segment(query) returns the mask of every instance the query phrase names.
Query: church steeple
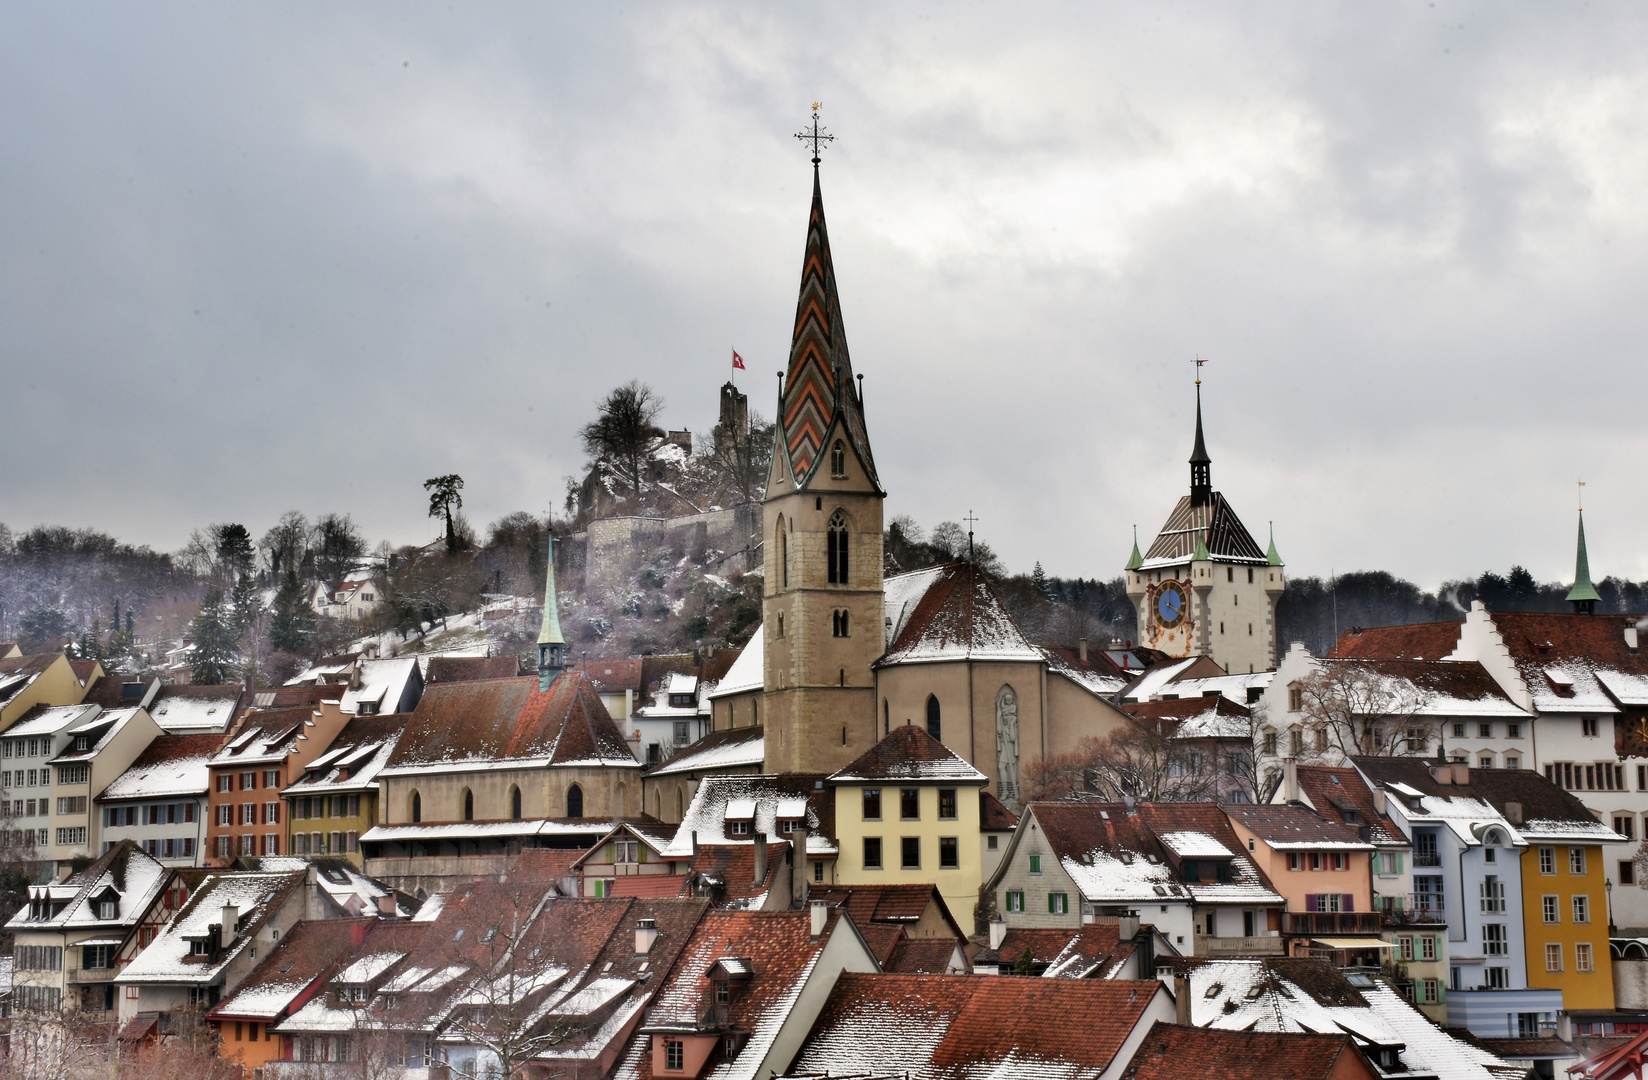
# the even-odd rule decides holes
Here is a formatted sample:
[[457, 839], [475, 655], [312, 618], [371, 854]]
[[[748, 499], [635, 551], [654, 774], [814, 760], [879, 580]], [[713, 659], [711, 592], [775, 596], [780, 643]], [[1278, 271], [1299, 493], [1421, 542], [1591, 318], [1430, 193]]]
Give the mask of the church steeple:
[[1583, 511], [1581, 507], [1579, 514], [1575, 582], [1565, 599], [1573, 604], [1576, 614], [1594, 614], [1595, 605], [1601, 599], [1592, 582], [1588, 564], [1588, 556], [1583, 521]]
[[565, 668], [565, 644], [559, 624], [557, 595], [554, 568], [554, 545], [552, 533], [548, 538], [548, 554], [544, 603], [540, 632], [537, 639], [540, 691], [548, 691]]
[[1196, 413], [1195, 438], [1192, 454], [1189, 460], [1191, 467], [1191, 500], [1193, 506], [1205, 505], [1210, 499], [1212, 492], [1210, 475], [1211, 469], [1211, 459], [1205, 446], [1200, 398], [1200, 389], [1201, 381], [1198, 374], [1196, 382]]
[[[796, 487], [804, 488], [828, 455], [823, 444], [833, 426], [840, 424], [839, 432], [858, 454], [871, 481], [878, 484], [845, 335], [823, 209], [817, 152], [815, 144], [813, 193], [790, 358], [780, 403], [780, 435]], [[828, 136], [806, 134], [805, 140], [825, 140]]]

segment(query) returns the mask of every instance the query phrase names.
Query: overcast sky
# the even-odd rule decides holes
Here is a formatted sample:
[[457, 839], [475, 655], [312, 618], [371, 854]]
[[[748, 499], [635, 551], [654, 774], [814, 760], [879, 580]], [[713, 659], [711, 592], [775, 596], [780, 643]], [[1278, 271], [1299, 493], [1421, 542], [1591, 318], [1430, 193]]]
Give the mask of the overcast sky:
[[794, 137], [815, 99], [838, 142], [824, 154], [823, 185], [846, 326], [891, 514], [931, 524], [971, 511], [1012, 568], [1108, 578], [1121, 570], [1135, 522], [1147, 543], [1188, 484], [1194, 355], [1201, 354], [1212, 477], [1262, 543], [1268, 521], [1294, 576], [1381, 567], [1426, 584], [1521, 562], [1544, 581], [1571, 577], [1576, 480], [1584, 478], [1593, 571], [1647, 577], [1643, 352], [1648, 330], [1648, 8], [1630, 4], [1419, 3], [608, 5], [6, 4], [0, 31], [0, 522], [96, 527], [169, 550], [206, 522], [240, 520], [260, 535], [283, 510], [350, 511], [373, 541], [431, 538], [422, 480], [460, 472], [472, 521], [559, 505], [582, 460], [574, 434], [608, 388], [636, 376], [663, 392], [668, 426], [708, 431], [733, 347], [747, 359], [753, 407], [770, 418], [794, 316], [811, 172]]

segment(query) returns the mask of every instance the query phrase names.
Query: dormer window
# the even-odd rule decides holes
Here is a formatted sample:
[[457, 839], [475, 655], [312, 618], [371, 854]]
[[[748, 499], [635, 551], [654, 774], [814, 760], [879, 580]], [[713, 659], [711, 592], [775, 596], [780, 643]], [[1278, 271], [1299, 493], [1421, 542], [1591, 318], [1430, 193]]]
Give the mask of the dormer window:
[[189, 956], [206, 956], [208, 953], [208, 942], [204, 939], [194, 939], [189, 941]]
[[83, 752], [90, 749], [90, 740], [88, 736], [82, 735], [75, 738], [74, 750], [78, 752]]
[[751, 831], [751, 822], [747, 820], [728, 821], [728, 835], [741, 836], [749, 835]]
[[107, 899], [99, 902], [98, 907], [98, 919], [106, 921], [110, 921], [118, 918], [118, 902], [113, 899]]

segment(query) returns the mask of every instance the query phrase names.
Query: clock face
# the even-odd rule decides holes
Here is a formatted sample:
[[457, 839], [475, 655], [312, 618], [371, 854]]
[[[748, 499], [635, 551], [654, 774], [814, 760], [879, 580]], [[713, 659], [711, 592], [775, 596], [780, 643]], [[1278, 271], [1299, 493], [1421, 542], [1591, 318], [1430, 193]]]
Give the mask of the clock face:
[[1162, 584], [1156, 596], [1155, 618], [1159, 625], [1171, 629], [1183, 623], [1187, 609], [1187, 597], [1184, 589], [1179, 583], [1170, 580]]

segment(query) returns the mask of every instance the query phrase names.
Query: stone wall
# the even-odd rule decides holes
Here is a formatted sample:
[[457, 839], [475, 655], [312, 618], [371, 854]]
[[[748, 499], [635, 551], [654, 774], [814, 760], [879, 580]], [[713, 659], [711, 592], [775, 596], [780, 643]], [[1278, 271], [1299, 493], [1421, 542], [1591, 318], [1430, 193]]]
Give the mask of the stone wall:
[[723, 576], [747, 572], [762, 566], [760, 503], [747, 503], [725, 509], [675, 517], [611, 517], [591, 522], [586, 530], [574, 533], [557, 542], [557, 572], [582, 574], [588, 583], [610, 581], [627, 571], [643, 553], [660, 548], [677, 548], [695, 561], [706, 562], [708, 571]]

